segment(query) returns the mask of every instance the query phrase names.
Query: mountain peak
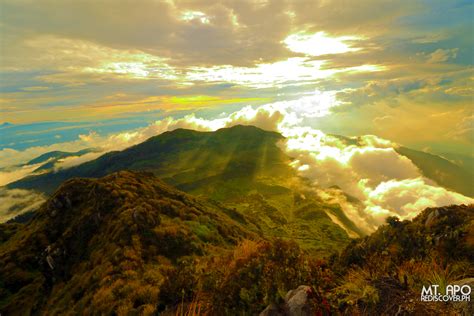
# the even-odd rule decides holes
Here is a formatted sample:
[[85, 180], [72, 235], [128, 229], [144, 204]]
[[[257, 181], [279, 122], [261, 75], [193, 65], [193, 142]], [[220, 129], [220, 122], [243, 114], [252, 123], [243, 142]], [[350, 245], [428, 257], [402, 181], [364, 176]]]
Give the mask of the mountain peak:
[[284, 137], [280, 134], [280, 133], [272, 131], [265, 130], [260, 128], [253, 125], [248, 125], [239, 124], [229, 127], [225, 127], [220, 129], [215, 132], [220, 133], [241, 133], [267, 135], [277, 136], [277, 135], [282, 138]]
[[288, 159], [276, 144], [282, 138], [280, 134], [263, 130], [253, 126], [236, 125], [232, 127], [224, 128], [214, 132], [202, 132], [186, 129], [179, 129], [167, 132], [150, 138], [144, 142], [118, 152], [110, 152], [96, 159], [74, 167], [58, 171], [25, 178], [7, 185], [11, 188], [33, 189], [48, 193], [52, 193], [63, 181], [74, 177], [102, 177], [109, 173], [122, 170], [150, 171], [173, 185], [188, 183], [212, 177], [254, 177], [258, 174], [262, 174], [287, 176], [291, 169], [288, 164]]
[[0, 124], [0, 128], [2, 128], [11, 127], [15, 125], [9, 122], [5, 122]]

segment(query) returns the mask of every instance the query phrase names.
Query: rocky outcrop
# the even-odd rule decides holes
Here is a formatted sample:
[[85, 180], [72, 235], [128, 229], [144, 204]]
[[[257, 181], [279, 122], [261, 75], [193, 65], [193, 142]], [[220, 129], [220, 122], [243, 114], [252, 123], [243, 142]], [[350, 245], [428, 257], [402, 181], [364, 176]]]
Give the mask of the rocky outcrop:
[[314, 314], [310, 301], [310, 296], [312, 292], [312, 288], [305, 285], [301, 285], [296, 289], [288, 291], [284, 299], [284, 301], [281, 305], [271, 304], [263, 311], [260, 314], [260, 316], [309, 316]]

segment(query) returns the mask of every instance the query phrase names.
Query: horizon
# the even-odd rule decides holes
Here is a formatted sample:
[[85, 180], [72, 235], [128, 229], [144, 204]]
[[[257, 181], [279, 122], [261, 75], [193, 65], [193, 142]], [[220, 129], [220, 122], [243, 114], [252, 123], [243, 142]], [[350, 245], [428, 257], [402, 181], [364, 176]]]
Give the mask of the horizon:
[[[44, 2], [7, 0], [1, 4], [2, 20], [0, 31], [3, 35], [0, 68], [0, 120], [4, 122], [0, 127], [0, 187], [39, 174], [49, 166], [55, 172], [93, 161], [104, 153], [125, 149], [167, 131], [182, 128], [201, 131], [210, 131], [241, 124], [278, 132], [286, 138], [280, 149], [293, 160], [289, 164], [300, 177], [310, 179], [315, 187], [328, 188], [335, 185], [362, 202], [369, 217], [376, 217], [379, 224], [388, 213], [411, 218], [425, 207], [473, 200], [468, 179], [474, 167], [473, 124], [472, 18], [474, 3], [468, 1], [440, 2], [414, 1], [390, 2], [366, 0], [351, 8], [338, 1], [293, 2], [277, 1], [195, 2], [177, 1], [111, 2], [80, 1], [74, 4], [51, 0]], [[44, 165], [26, 163], [54, 151], [67, 152]]]
[[[83, 1], [73, 5], [51, 0], [41, 4], [27, 1], [3, 1], [0, 30], [3, 35], [0, 68], [0, 120], [14, 125], [1, 127], [0, 158], [10, 149], [21, 152], [33, 147], [47, 148], [60, 144], [67, 145], [91, 134], [106, 136], [130, 133], [168, 118], [180, 119], [192, 115], [203, 120], [215, 120], [251, 106], [255, 109], [272, 104], [287, 103], [286, 110], [300, 119], [299, 125], [312, 127], [327, 133], [351, 136], [371, 134], [410, 147], [439, 155], [454, 154], [474, 157], [472, 149], [473, 54], [472, 24], [473, 4], [469, 1], [438, 2], [416, 1], [388, 2], [364, 1], [356, 8], [347, 8], [338, 1], [324, 2], [247, 1], [222, 3], [169, 1], [145, 1], [138, 4]], [[131, 12], [129, 16], [119, 21], [122, 12]], [[161, 19], [153, 19], [156, 11]]]

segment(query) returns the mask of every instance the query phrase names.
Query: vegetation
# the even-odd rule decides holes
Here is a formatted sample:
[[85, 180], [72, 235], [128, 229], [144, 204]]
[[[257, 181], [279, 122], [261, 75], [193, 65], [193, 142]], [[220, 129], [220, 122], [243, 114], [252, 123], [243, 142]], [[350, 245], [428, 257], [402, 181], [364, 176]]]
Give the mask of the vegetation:
[[371, 235], [354, 241], [338, 256], [333, 257], [332, 270], [342, 278], [340, 285], [333, 290], [332, 302], [341, 311], [351, 314], [393, 314], [402, 312], [418, 314], [452, 314], [457, 313], [450, 304], [420, 302], [419, 297], [423, 286], [437, 284], [444, 291], [446, 285], [474, 276], [474, 206], [452, 206], [440, 208], [427, 208], [412, 221], [400, 221], [394, 217], [387, 218], [387, 223]]
[[[279, 133], [265, 131], [252, 126], [236, 126], [212, 132], [202, 132], [180, 129], [153, 137], [142, 143], [119, 152], [112, 152], [104, 155], [95, 160], [67, 169], [26, 178], [10, 185], [12, 187], [32, 189], [52, 194], [62, 182], [75, 177], [101, 177], [113, 172], [126, 169], [151, 172], [165, 182], [191, 194], [207, 199], [209, 203], [217, 203], [232, 217], [245, 215], [267, 237], [277, 237], [296, 240], [301, 247], [321, 256], [330, 254], [334, 249], [340, 249], [347, 245], [350, 239], [346, 232], [327, 215], [329, 213], [336, 217], [340, 223], [362, 236], [362, 233], [344, 214], [337, 205], [325, 203], [301, 181], [289, 165], [289, 158], [278, 148], [278, 143], [283, 137]], [[201, 226], [200, 234], [206, 234]]]
[[242, 216], [236, 221], [215, 206], [170, 188], [150, 174], [121, 172], [98, 180], [76, 179], [66, 182], [27, 224], [4, 224], [0, 226], [0, 264], [1, 294], [0, 309], [6, 313], [27, 314], [33, 313], [60, 314], [73, 310], [82, 314], [125, 314], [132, 312], [148, 314], [156, 310], [159, 303], [159, 289], [170, 269], [189, 257], [196, 258], [218, 253], [235, 246], [243, 239], [257, 239], [258, 235], [245, 226], [252, 227]]
[[[412, 221], [401, 221], [395, 217], [387, 217], [387, 223], [369, 236], [350, 240], [342, 229], [331, 221], [329, 215], [344, 214], [337, 206], [324, 203], [313, 192], [280, 186], [275, 179], [257, 175], [258, 181], [236, 177], [230, 179], [227, 189], [203, 185], [191, 190], [203, 190], [198, 198], [173, 188], [156, 178], [152, 173], [121, 171], [99, 179], [76, 178], [65, 182], [38, 211], [24, 219], [0, 225], [0, 312], [7, 315], [18, 314], [151, 315], [188, 315], [257, 314], [270, 304], [280, 304], [288, 291], [303, 285], [311, 286], [309, 302], [315, 314], [372, 315], [412, 314], [457, 314], [459, 307], [449, 303], [428, 303], [419, 301], [422, 286], [439, 283], [440, 287], [474, 277], [474, 206], [455, 206], [425, 209]], [[222, 193], [234, 186], [243, 186], [239, 195]], [[205, 192], [215, 194], [213, 199], [207, 198]]]

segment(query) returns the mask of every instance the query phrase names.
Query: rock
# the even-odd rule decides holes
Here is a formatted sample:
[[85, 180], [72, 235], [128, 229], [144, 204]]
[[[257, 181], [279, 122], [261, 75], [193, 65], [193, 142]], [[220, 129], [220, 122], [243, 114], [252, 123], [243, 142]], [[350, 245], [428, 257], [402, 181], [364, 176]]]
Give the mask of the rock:
[[285, 301], [287, 306], [289, 315], [292, 316], [301, 316], [312, 315], [310, 306], [308, 300], [308, 295], [312, 290], [310, 286], [301, 285], [295, 290], [289, 291], [285, 297]]
[[440, 213], [438, 209], [434, 209], [430, 214], [429, 213], [425, 222], [425, 226], [428, 227], [432, 225], [435, 220], [439, 217]]
[[46, 258], [46, 260], [51, 270], [54, 270], [54, 260], [51, 255], [48, 255]]
[[300, 285], [297, 289], [288, 291], [285, 297], [285, 302], [280, 306], [273, 304], [268, 305], [265, 310], [260, 313], [260, 316], [306, 316], [315, 315], [312, 311], [311, 306], [309, 300], [309, 295], [312, 291], [311, 287], [304, 285]]
[[51, 208], [50, 215], [51, 217], [55, 217], [58, 213], [58, 210], [61, 211], [69, 209], [72, 207], [72, 203], [68, 196], [66, 195], [64, 196], [58, 196], [49, 202], [49, 208]]
[[260, 316], [286, 316], [289, 314], [282, 307], [272, 303], [273, 304], [268, 305], [259, 315]]

